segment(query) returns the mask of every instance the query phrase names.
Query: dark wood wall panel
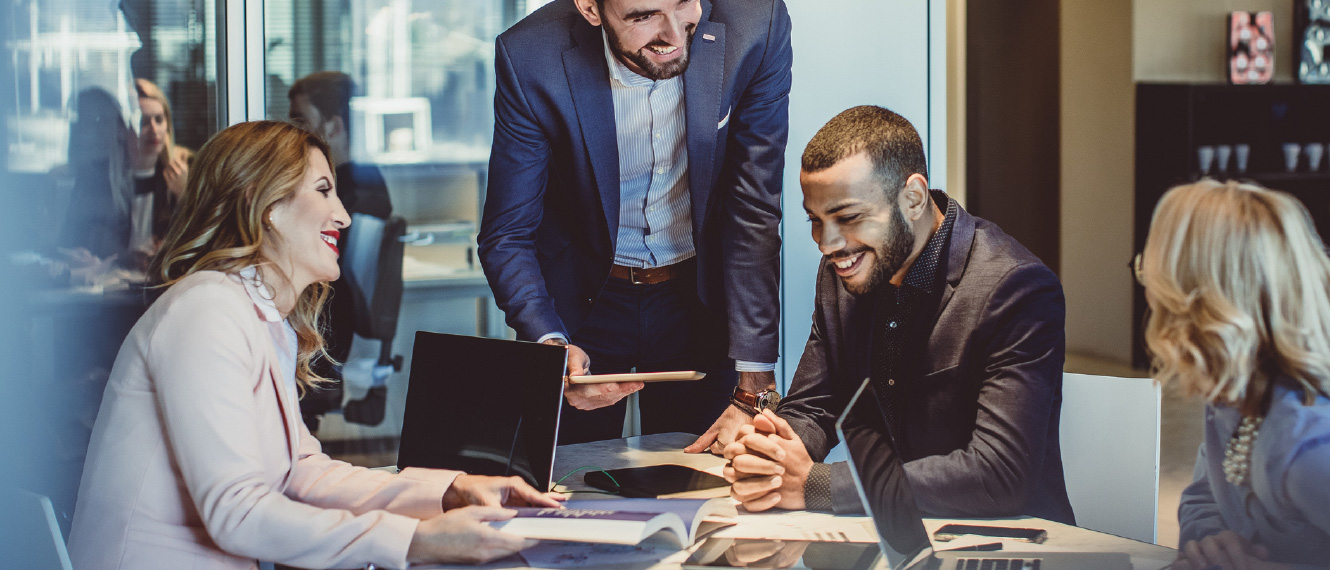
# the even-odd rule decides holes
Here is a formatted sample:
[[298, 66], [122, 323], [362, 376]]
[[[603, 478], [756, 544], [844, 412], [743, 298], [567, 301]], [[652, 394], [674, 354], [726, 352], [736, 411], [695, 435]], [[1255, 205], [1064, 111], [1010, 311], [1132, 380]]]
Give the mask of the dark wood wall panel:
[[966, 172], [967, 200], [970, 212], [994, 222], [1028, 248], [1056, 272], [1059, 268], [1060, 230], [1059, 4], [1057, 0], [1029, 0], [1020, 2], [998, 2], [976, 1], [967, 3], [967, 51], [966, 55], [967, 157]]

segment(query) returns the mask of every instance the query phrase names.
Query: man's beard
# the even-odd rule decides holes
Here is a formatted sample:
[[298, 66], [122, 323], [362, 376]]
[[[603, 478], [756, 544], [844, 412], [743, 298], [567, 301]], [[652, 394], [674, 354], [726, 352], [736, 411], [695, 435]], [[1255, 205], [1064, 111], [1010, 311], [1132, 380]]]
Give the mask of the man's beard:
[[657, 64], [641, 51], [652, 45], [668, 46], [668, 44], [654, 42], [636, 52], [631, 52], [624, 48], [614, 30], [611, 26], [603, 25], [612, 53], [617, 57], [630, 61], [639, 67], [647, 78], [658, 81], [672, 78], [680, 75], [686, 71], [690, 57], [690, 48], [693, 36], [696, 30], [696, 26], [689, 27], [686, 40], [679, 48], [683, 53], [675, 60], [662, 64]]
[[885, 243], [874, 249], [875, 261], [869, 272], [867, 279], [862, 286], [852, 286], [846, 282], [842, 281], [847, 291], [856, 295], [861, 295], [875, 291], [899, 271], [914, 249], [915, 239], [907, 221], [900, 209], [895, 208], [896, 216]]

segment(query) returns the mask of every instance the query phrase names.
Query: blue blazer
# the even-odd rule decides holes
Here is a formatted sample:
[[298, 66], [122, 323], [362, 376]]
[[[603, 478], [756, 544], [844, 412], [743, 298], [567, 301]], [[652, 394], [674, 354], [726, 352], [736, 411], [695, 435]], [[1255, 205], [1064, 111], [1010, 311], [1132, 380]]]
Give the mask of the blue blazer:
[[[518, 23], [496, 39], [495, 127], [478, 253], [497, 302], [521, 340], [534, 340], [553, 331], [573, 335], [588, 315], [608, 277], [615, 251], [619, 217], [619, 167], [613, 103], [601, 29], [586, 22], [570, 0], [555, 0]], [[684, 75], [689, 181], [699, 297], [709, 308], [727, 315], [731, 359], [773, 363], [777, 356], [779, 309], [780, 198], [787, 137], [791, 55], [789, 18], [783, 0], [730, 0], [715, 4], [702, 0], [703, 14], [692, 41], [690, 65]]]

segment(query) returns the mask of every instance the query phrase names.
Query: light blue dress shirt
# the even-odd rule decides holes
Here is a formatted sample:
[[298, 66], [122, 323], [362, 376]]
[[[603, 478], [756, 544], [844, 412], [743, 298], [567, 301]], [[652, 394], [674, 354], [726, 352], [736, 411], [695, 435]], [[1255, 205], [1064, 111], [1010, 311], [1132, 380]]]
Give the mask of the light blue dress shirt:
[[655, 267], [671, 265], [695, 256], [692, 233], [691, 200], [687, 181], [688, 157], [686, 142], [686, 121], [682, 76], [657, 81], [638, 75], [630, 70], [611, 53], [606, 39], [604, 51], [608, 66], [614, 109], [620, 171], [620, 213], [615, 259], [615, 264], [632, 267]]
[[[608, 40], [602, 31], [614, 110], [620, 172], [620, 212], [614, 264], [642, 268], [668, 266], [696, 256], [692, 237], [691, 198], [688, 185], [688, 154], [686, 142], [686, 112], [683, 75], [665, 80], [653, 80], [634, 73], [613, 55]], [[776, 364], [736, 361], [736, 370], [743, 372], [772, 372]], [[566, 341], [562, 334], [550, 333], [539, 339], [559, 338]]]
[[1227, 444], [1241, 420], [1240, 412], [1230, 406], [1207, 405], [1204, 441], [1198, 453], [1193, 483], [1183, 492], [1179, 508], [1180, 545], [1227, 529], [1270, 549], [1272, 560], [1323, 569], [1330, 561], [1330, 436], [1330, 399], [1320, 395], [1311, 406], [1304, 405], [1301, 391], [1281, 385], [1275, 387], [1270, 408], [1258, 431], [1250, 456], [1251, 471], [1248, 482], [1240, 486], [1229, 483], [1224, 476], [1222, 465]]

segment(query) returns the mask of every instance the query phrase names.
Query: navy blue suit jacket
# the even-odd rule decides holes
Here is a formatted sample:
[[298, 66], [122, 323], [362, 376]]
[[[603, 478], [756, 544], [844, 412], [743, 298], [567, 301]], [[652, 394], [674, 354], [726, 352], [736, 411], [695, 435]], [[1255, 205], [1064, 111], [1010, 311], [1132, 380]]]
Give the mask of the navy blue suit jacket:
[[[521, 340], [534, 340], [550, 332], [575, 333], [590, 311], [610, 272], [618, 230], [620, 182], [614, 110], [601, 29], [586, 22], [570, 0], [555, 0], [512, 27], [496, 40], [495, 128], [486, 201], [479, 239], [479, 257], [497, 302]], [[692, 41], [689, 68], [684, 72], [689, 184], [699, 297], [709, 308], [727, 315], [731, 359], [774, 363], [777, 357], [779, 306], [780, 199], [788, 125], [791, 53], [789, 19], [783, 0], [729, 0], [715, 5], [702, 0], [703, 14]]]

